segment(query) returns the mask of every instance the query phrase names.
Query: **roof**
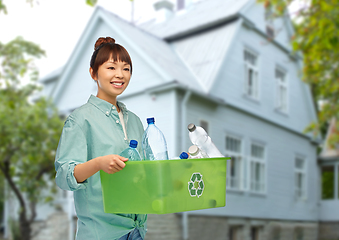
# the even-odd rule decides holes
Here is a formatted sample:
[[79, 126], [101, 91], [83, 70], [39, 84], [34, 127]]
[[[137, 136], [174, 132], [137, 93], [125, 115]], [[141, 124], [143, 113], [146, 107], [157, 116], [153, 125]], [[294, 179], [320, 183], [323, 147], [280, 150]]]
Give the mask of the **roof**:
[[176, 13], [169, 19], [162, 23], [158, 23], [154, 20], [144, 23], [139, 25], [139, 27], [161, 38], [170, 39], [170, 38], [179, 37], [183, 35], [213, 26], [221, 23], [226, 22], [236, 17], [239, 12], [244, 8], [247, 3], [252, 2], [251, 0], [205, 0], [191, 5], [188, 9], [185, 9]]
[[329, 125], [325, 141], [325, 144], [320, 155], [320, 158], [323, 160], [330, 159], [328, 160], [335, 158], [339, 158], [339, 144], [335, 144], [334, 148], [329, 142], [331, 137], [335, 134], [337, 134], [336, 126], [337, 122], [335, 118], [332, 118]]
[[201, 87], [199, 83], [192, 73], [188, 71], [185, 65], [170, 45], [166, 41], [151, 34], [141, 29], [122, 19], [116, 15], [102, 8], [100, 9], [110, 18], [110, 22], [114, 23], [115, 27], [123, 30], [123, 34], [130, 39], [134, 40], [134, 45], [136, 45], [142, 53], [146, 55], [153, 65], [157, 65], [161, 68], [160, 70], [166, 73], [165, 81], [168, 82], [175, 80], [182, 84], [194, 89], [201, 91]]

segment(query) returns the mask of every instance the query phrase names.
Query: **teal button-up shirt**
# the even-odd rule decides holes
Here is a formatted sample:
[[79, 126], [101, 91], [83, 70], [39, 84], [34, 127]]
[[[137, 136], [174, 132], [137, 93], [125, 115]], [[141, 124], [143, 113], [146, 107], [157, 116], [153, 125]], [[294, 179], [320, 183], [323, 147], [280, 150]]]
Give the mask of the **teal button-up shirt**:
[[[74, 199], [75, 207], [78, 219], [77, 240], [110, 240], [116, 239], [126, 234], [136, 228], [140, 231], [141, 236], [144, 238], [146, 231], [146, 223], [147, 215], [141, 214], [113, 214], [104, 212], [100, 176], [100, 171], [81, 183], [77, 183], [74, 174], [74, 167], [79, 164], [100, 156], [120, 153], [129, 146], [129, 140], [133, 139], [138, 141], [138, 149], [141, 154], [141, 145], [142, 135], [144, 131], [143, 126], [139, 118], [133, 113], [127, 110], [124, 104], [120, 102], [117, 103], [123, 114], [128, 139], [126, 140], [116, 107], [108, 102], [91, 95], [87, 103], [72, 112], [65, 122], [64, 126], [57, 150], [55, 164], [56, 172], [56, 183], [60, 188], [65, 190], [74, 191]], [[115, 197], [119, 198], [119, 194]]]

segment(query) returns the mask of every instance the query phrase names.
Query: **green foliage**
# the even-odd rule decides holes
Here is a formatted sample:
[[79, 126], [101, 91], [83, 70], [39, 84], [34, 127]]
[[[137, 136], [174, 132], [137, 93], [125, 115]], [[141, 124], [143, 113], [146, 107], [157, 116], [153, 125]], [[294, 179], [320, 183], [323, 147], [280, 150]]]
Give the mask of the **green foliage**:
[[[38, 97], [39, 88], [37, 84], [38, 71], [34, 64], [33, 60], [44, 55], [44, 52], [35, 44], [19, 37], [6, 44], [0, 43], [0, 83], [2, 83], [0, 89], [0, 173], [6, 180], [15, 197], [18, 199], [20, 206], [20, 226], [21, 234], [29, 235], [30, 225], [35, 217], [35, 207], [38, 202], [43, 202], [50, 201], [52, 194], [46, 195], [46, 189], [55, 192], [54, 176], [55, 176], [54, 164], [55, 152], [64, 122], [59, 118], [57, 110], [51, 102], [42, 97]], [[30, 77], [30, 83], [23, 86], [20, 82], [23, 77]], [[31, 214], [27, 215], [29, 206]], [[28, 235], [24, 239], [30, 239]]]
[[[312, 0], [308, 1], [304, 1], [305, 6], [298, 11], [296, 21], [294, 21], [295, 33], [291, 40], [294, 52], [301, 52], [303, 55], [303, 80], [310, 85], [318, 113], [318, 122], [312, 125], [307, 129], [319, 133], [323, 133], [327, 126], [329, 120], [333, 117], [339, 120], [339, 26], [339, 0]], [[294, 0], [257, 0], [264, 3], [265, 7], [272, 7], [277, 16], [281, 16], [287, 13], [287, 8]], [[331, 141], [332, 144], [339, 142], [339, 131], [333, 137]], [[339, 121], [337, 127], [339, 130]], [[321, 107], [318, 102], [322, 103]], [[309, 2], [308, 7], [306, 4]]]
[[7, 9], [5, 5], [3, 4], [3, 0], [0, 0], [0, 14], [1, 12], [1, 11], [5, 13], [6, 15], [7, 13]]
[[11, 85], [13, 87], [19, 84], [23, 76], [28, 75], [33, 83], [38, 79], [38, 72], [34, 64], [33, 59], [35, 58], [39, 58], [45, 55], [45, 51], [41, 50], [39, 46], [31, 42], [25, 41], [22, 37], [18, 37], [6, 44], [2, 44], [0, 41], [0, 80], [4, 80], [6, 85], [7, 86]]
[[97, 1], [98, 0], [86, 0], [86, 4], [91, 5], [89, 6], [93, 6], [96, 5]]

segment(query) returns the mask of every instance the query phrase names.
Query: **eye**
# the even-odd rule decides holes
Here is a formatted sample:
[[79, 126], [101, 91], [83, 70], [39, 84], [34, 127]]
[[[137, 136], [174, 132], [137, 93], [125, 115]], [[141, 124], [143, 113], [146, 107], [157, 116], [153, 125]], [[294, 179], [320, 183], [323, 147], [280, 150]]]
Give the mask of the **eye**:
[[108, 69], [112, 70], [116, 69], [114, 67], [109, 67]]
[[124, 68], [124, 71], [130, 71], [130, 69], [128, 68]]

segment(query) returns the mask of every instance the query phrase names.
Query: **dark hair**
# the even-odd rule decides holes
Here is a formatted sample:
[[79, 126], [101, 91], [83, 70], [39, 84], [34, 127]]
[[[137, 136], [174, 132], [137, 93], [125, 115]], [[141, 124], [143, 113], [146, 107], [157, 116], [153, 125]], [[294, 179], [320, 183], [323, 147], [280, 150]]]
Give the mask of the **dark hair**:
[[110, 59], [112, 59], [115, 61], [119, 61], [128, 63], [130, 66], [130, 72], [132, 75], [132, 64], [131, 59], [126, 49], [122, 46], [118, 44], [116, 44], [114, 39], [110, 37], [105, 37], [107, 38], [100, 37], [96, 42], [95, 44], [94, 51], [91, 58], [90, 65], [90, 66], [93, 70], [93, 75], [97, 75], [98, 69], [101, 65]]

